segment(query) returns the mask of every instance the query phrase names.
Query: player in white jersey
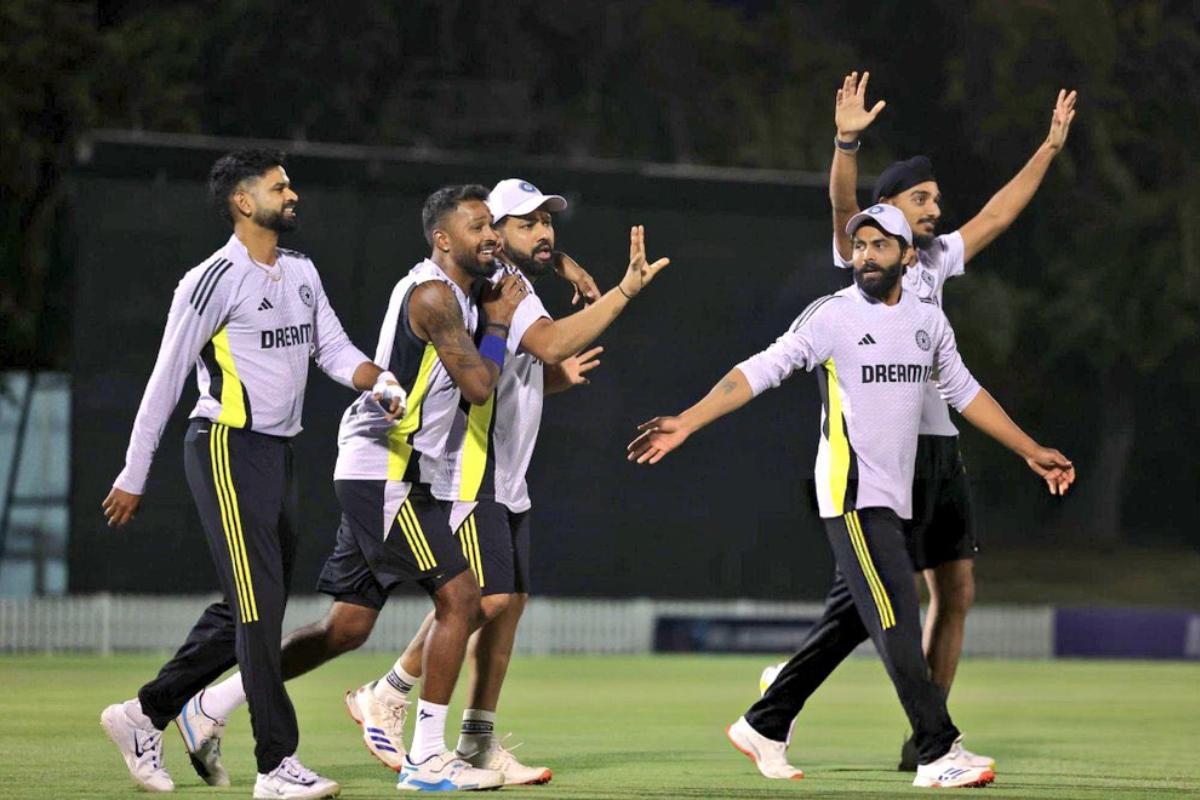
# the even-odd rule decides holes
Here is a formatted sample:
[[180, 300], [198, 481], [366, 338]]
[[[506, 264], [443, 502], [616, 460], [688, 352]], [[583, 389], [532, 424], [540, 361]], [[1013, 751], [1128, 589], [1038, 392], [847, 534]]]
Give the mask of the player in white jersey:
[[[946, 697], [930, 679], [922, 651], [918, 601], [904, 540], [904, 520], [911, 516], [914, 466], [925, 383], [935, 374], [942, 394], [970, 422], [1023, 457], [1057, 495], [1074, 481], [1074, 468], [1059, 452], [1039, 445], [1014, 424], [990, 395], [975, 382], [958, 356], [952, 329], [938, 305], [901, 288], [902, 259], [911, 258], [912, 232], [902, 213], [893, 206], [877, 205], [851, 219], [846, 229], [853, 241], [855, 284], [813, 303], [771, 347], [735, 367], [705, 398], [677, 417], [657, 417], [639, 426], [642, 433], [629, 445], [629, 459], [655, 464], [700, 428], [737, 409], [799, 369], [817, 370], [823, 401], [820, 438], [815, 474], [820, 509], [838, 568], [831, 602], [817, 625], [830, 639], [855, 638], [865, 625], [885, 665], [913, 729], [920, 760], [915, 786], [981, 786], [995, 779], [990, 760], [965, 751], [946, 708]], [[729, 738], [768, 778], [801, 778], [803, 773], [786, 762], [788, 729], [799, 710], [797, 687], [806, 685], [805, 664], [792, 659], [756, 705], [727, 729]], [[840, 594], [847, 594], [861, 621], [853, 625], [840, 611]]]
[[[906, 536], [915, 571], [922, 574], [931, 599], [924, 625], [923, 644], [935, 683], [949, 693], [961, 654], [966, 618], [975, 594], [973, 560], [978, 547], [970, 505], [970, 491], [958, 444], [958, 432], [933, 381], [925, 389], [914, 483], [914, 515]], [[936, 235], [941, 199], [930, 161], [923, 156], [895, 163], [878, 176], [870, 202], [892, 204], [903, 211], [913, 230], [918, 257], [903, 277], [907, 290], [941, 304], [945, 281], [964, 274], [965, 264], [1007, 229], [1033, 197], [1052, 161], [1064, 146], [1075, 111], [1076, 93], [1059, 92], [1047, 137], [1024, 168], [973, 218], [952, 234]], [[880, 100], [868, 111], [865, 96], [870, 73], [850, 73], [837, 94], [835, 118], [837, 132], [830, 176], [835, 266], [851, 268], [850, 238], [845, 233], [846, 222], [859, 210], [855, 195], [859, 137], [887, 104]], [[828, 651], [815, 635], [800, 649], [813, 671], [834, 669], [849, 652]], [[916, 769], [915, 749], [910, 738], [902, 749], [900, 770]]]
[[[669, 262], [669, 258], [647, 263], [643, 228], [636, 226], [630, 233], [630, 263], [620, 283], [585, 309], [559, 320], [552, 320], [534, 290], [533, 282], [566, 256], [554, 251], [555, 237], [552, 214], [567, 208], [562, 196], [542, 194], [530, 181], [513, 178], [498, 182], [487, 199], [502, 241], [506, 272], [523, 280], [529, 292], [514, 314], [507, 341], [508, 355], [492, 403], [461, 408], [445, 457], [429, 461], [435, 473], [432, 489], [436, 497], [455, 502], [452, 523], [483, 594], [484, 627], [472, 638], [472, 674], [457, 752], [476, 766], [503, 771], [508, 784], [548, 783], [552, 776], [550, 768], [523, 766], [495, 737], [496, 712], [517, 629], [530, 589], [530, 501], [525, 478], [540, 427], [544, 395], [567, 387], [593, 364], [594, 349], [565, 372], [558, 364], [597, 338]], [[373, 711], [381, 700], [401, 702], [422, 674], [422, 656], [433, 620], [430, 616], [390, 672], [346, 697], [354, 718], [385, 716]], [[398, 761], [385, 747], [400, 739], [398, 722], [385, 745], [365, 731], [366, 746], [385, 764]]]
[[[251, 709], [258, 774], [254, 797], [326, 797], [337, 793], [338, 785], [307, 770], [295, 759], [298, 737], [295, 713], [285, 691], [280, 666], [281, 623], [300, 529], [289, 439], [301, 431], [300, 419], [310, 358], [334, 380], [384, 401], [392, 418], [399, 410], [398, 384], [350, 343], [328, 301], [313, 263], [302, 254], [277, 247], [279, 234], [296, 228], [298, 198], [284, 169], [284, 155], [266, 151], [238, 151], [216, 161], [209, 176], [212, 198], [235, 231], [226, 244], [183, 277], [176, 289], [159, 354], [136, 417], [125, 464], [103, 506], [111, 527], [131, 521], [140, 503], [153, 455], [190, 370], [195, 369], [200, 394], [184, 444], [187, 475], [218, 572], [225, 598], [207, 608], [181, 648], [134, 700], [106, 708], [101, 722], [122, 753], [136, 782], [155, 792], [174, 789], [162, 764], [161, 732], [198, 690], [236, 663], [243, 672]], [[227, 785], [228, 775], [192, 759], [209, 784]], [[181, 717], [180, 729], [187, 743], [189, 732]]]

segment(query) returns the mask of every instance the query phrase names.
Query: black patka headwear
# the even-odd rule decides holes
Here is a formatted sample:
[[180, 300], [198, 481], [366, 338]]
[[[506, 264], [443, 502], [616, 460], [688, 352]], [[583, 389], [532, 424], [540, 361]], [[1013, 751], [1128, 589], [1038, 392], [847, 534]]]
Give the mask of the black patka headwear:
[[871, 198], [872, 203], [878, 202], [881, 198], [889, 198], [918, 184], [935, 180], [930, 159], [926, 156], [920, 155], [906, 160], [895, 162], [884, 170], [876, 180]]

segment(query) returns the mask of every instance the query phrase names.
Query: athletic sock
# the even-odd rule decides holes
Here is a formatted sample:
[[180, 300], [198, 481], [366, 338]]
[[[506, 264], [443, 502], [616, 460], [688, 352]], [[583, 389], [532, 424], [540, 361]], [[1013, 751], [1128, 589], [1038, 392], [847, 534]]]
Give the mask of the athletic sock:
[[405, 671], [398, 661], [386, 675], [375, 683], [372, 690], [375, 697], [391, 705], [400, 705], [407, 702], [408, 695], [419, 678]]
[[203, 691], [200, 704], [203, 713], [215, 720], [226, 720], [238, 708], [245, 704], [247, 700], [240, 672], [236, 672], [227, 679]]
[[412, 745], [408, 757], [412, 763], [418, 764], [430, 757], [446, 750], [444, 734], [448, 710], [448, 706], [429, 702], [422, 699], [418, 701], [417, 717]]
[[495, 724], [496, 712], [478, 709], [464, 709], [458, 744], [456, 748], [459, 754], [466, 758], [470, 758], [489, 749], [494, 741]]

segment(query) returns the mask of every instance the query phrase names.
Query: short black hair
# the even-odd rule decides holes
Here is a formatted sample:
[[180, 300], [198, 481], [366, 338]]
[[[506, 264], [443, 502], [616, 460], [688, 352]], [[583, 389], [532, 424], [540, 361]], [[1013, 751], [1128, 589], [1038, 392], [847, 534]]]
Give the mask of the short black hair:
[[261, 176], [273, 168], [285, 166], [286, 154], [281, 151], [262, 149], [247, 149], [230, 152], [220, 157], [213, 165], [210, 171], [208, 181], [210, 196], [219, 214], [230, 223], [234, 221], [229, 206], [229, 199], [241, 182], [247, 179]]
[[422, 222], [424, 235], [428, 244], [432, 246], [432, 234], [446, 214], [453, 211], [463, 202], [475, 200], [486, 202], [489, 194], [487, 187], [478, 184], [447, 185], [430, 194], [425, 201], [422, 211]]

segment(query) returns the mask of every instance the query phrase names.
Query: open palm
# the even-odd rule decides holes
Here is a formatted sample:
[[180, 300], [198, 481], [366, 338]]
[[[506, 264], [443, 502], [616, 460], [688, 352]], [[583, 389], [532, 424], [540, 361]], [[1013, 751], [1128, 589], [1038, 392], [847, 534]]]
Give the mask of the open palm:
[[859, 134], [869, 126], [886, 106], [886, 101], [879, 100], [869, 111], [866, 107], [866, 89], [868, 84], [870, 73], [865, 71], [860, 79], [856, 71], [844, 77], [843, 85], [837, 92], [835, 106], [835, 123], [839, 137], [846, 139], [857, 138]]
[[649, 284], [658, 273], [670, 263], [670, 258], [661, 258], [651, 263], [647, 263], [644, 226], [636, 225], [631, 228], [630, 239], [630, 259], [626, 275], [621, 282], [622, 289], [631, 296], [636, 295], [645, 286]]

